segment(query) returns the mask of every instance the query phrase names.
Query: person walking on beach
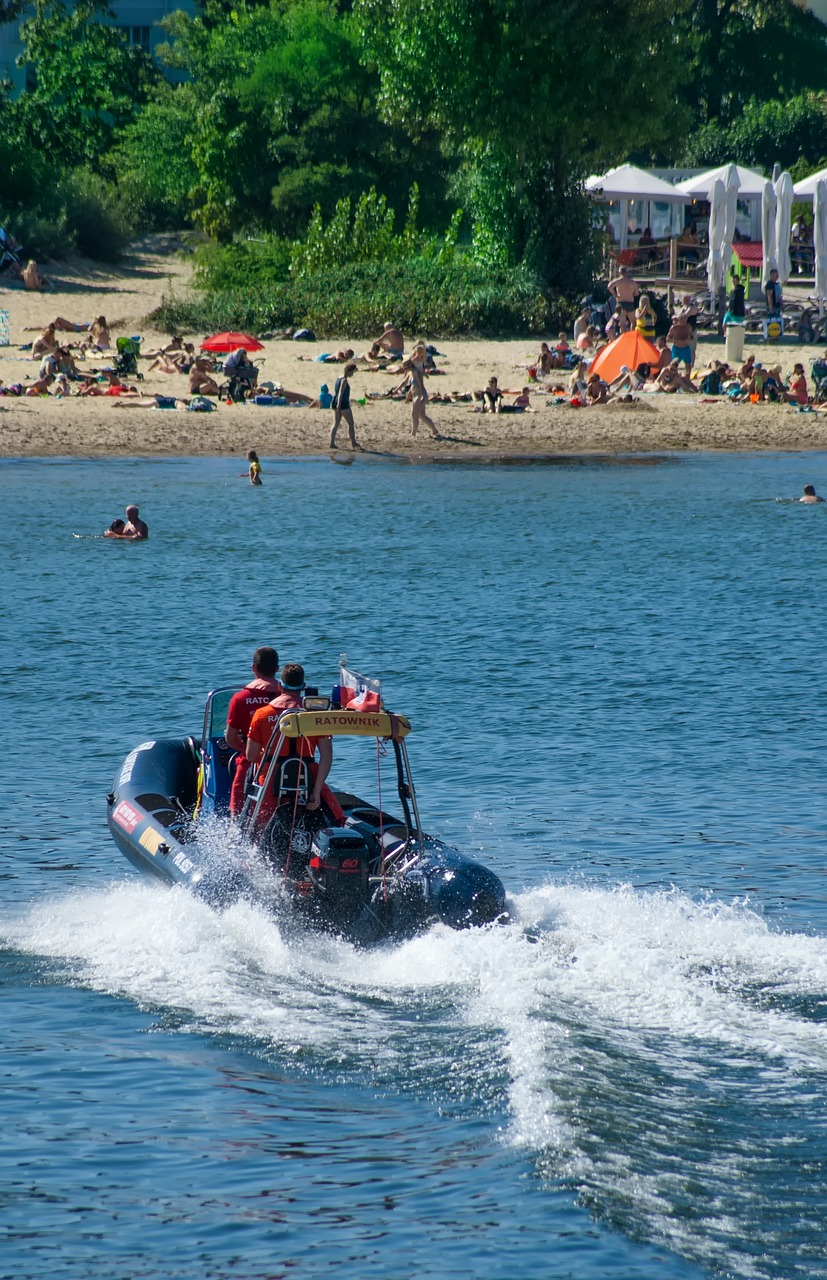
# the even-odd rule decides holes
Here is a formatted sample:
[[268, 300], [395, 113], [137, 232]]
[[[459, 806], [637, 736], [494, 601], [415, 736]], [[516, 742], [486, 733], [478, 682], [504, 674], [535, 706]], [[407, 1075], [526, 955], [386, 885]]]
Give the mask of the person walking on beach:
[[345, 366], [342, 376], [335, 381], [333, 400], [334, 419], [330, 437], [329, 449], [333, 450], [337, 449], [336, 436], [342, 420], [347, 424], [351, 449], [362, 451], [362, 447], [357, 442], [355, 436], [355, 426], [352, 411], [350, 405], [350, 376], [357, 371], [357, 367], [354, 363], [350, 363]]
[[419, 423], [423, 422], [431, 429], [432, 437], [436, 440], [442, 439], [434, 423], [426, 411], [428, 394], [425, 384], [425, 364], [427, 357], [427, 349], [424, 343], [419, 343], [413, 349], [410, 360], [406, 361], [402, 368], [409, 373], [411, 378], [411, 414], [412, 420], [411, 435], [416, 436]]

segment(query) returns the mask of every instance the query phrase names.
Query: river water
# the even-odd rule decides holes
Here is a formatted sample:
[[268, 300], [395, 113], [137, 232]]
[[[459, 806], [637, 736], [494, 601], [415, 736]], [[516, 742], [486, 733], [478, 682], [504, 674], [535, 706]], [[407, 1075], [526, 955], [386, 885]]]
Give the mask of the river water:
[[[0, 674], [7, 731], [0, 769], [2, 996], [1, 1274], [23, 1280], [324, 1277], [681, 1280], [691, 1277], [826, 1277], [827, 925], [825, 857], [827, 509], [797, 504], [802, 483], [827, 484], [827, 456], [816, 456], [709, 456], [502, 466], [412, 466], [385, 458], [269, 462], [260, 491], [240, 479], [233, 459], [7, 461], [0, 465]], [[512, 923], [478, 932], [435, 932], [369, 955], [331, 938], [295, 939], [250, 905], [217, 913], [185, 895], [142, 882], [107, 837], [104, 799], [123, 755], [145, 738], [198, 731], [208, 688], [246, 680], [253, 647], [272, 642], [326, 689], [344, 649], [357, 669], [383, 676], [386, 703], [413, 719], [410, 749], [424, 825], [495, 868], [509, 889]], [[148, 544], [114, 544], [94, 536], [132, 499], [151, 526]]]

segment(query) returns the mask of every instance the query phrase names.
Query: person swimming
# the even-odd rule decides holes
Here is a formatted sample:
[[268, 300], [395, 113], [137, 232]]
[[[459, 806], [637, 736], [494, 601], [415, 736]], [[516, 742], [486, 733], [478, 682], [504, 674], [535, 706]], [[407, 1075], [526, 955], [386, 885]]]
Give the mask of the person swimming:
[[815, 504], [824, 502], [826, 500], [817, 494], [815, 488], [812, 484], [806, 484], [803, 489], [803, 495], [799, 500], [800, 503], [807, 504]]

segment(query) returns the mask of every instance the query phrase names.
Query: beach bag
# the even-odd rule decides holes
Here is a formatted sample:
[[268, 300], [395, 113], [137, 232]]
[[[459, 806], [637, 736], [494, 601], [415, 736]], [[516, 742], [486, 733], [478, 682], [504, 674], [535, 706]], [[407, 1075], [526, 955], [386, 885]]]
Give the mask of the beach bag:
[[712, 371], [705, 376], [701, 383], [701, 390], [703, 394], [716, 396], [720, 394], [722, 390], [721, 379], [719, 373]]
[[202, 396], [194, 396], [187, 407], [188, 411], [201, 412], [209, 412], [214, 410], [215, 406], [210, 400]]

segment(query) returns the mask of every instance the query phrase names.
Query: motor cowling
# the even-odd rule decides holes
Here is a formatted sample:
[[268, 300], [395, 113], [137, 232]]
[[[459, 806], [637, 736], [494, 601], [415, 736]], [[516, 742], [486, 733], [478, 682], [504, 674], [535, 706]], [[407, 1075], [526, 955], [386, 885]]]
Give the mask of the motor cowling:
[[309, 878], [334, 914], [346, 913], [361, 907], [369, 900], [369, 851], [365, 839], [358, 833], [346, 828], [324, 828], [314, 834], [308, 865]]

